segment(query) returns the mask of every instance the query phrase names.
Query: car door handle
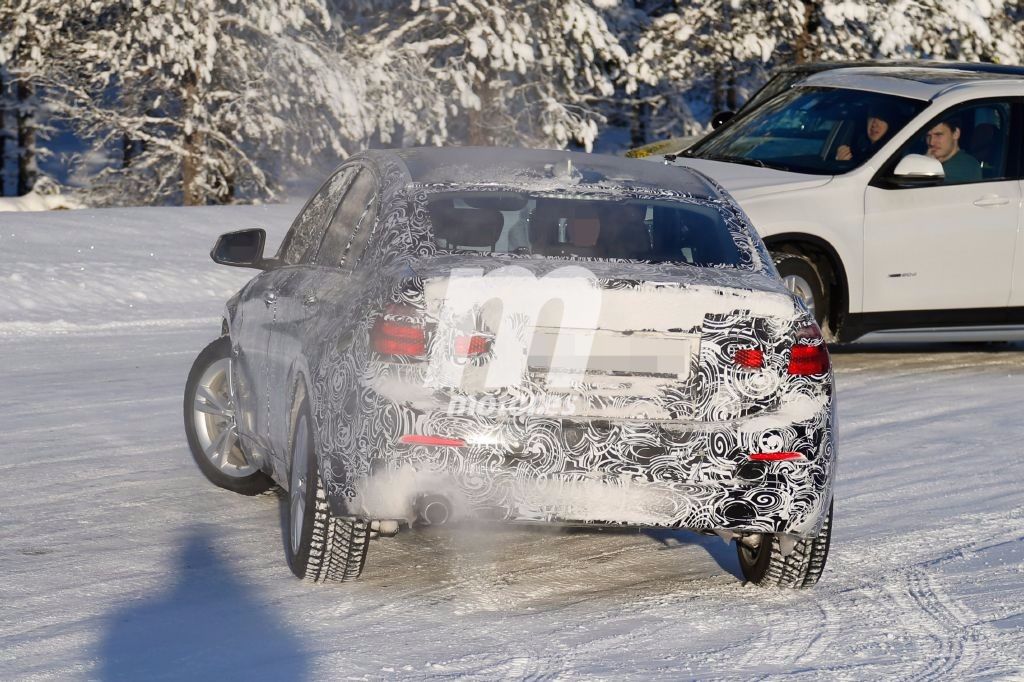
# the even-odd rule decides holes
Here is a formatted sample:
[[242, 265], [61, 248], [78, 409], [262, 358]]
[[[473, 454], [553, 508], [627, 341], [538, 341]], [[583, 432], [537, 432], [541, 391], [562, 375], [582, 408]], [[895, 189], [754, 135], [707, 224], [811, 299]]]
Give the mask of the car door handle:
[[274, 304], [277, 300], [277, 293], [272, 291], [268, 291], [263, 294], [263, 299], [266, 306], [269, 307]]
[[973, 202], [975, 206], [983, 207], [998, 206], [1009, 204], [1009, 198], [993, 194], [985, 195]]

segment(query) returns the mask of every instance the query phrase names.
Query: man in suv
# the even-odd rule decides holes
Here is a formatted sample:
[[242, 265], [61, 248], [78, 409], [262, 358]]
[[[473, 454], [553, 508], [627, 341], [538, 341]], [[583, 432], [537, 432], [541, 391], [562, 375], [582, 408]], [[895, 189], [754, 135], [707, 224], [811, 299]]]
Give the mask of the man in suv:
[[940, 122], [928, 131], [926, 138], [928, 147], [928, 155], [942, 163], [946, 183], [978, 181], [982, 179], [981, 165], [978, 160], [960, 148], [961, 125], [957, 119], [953, 118]]

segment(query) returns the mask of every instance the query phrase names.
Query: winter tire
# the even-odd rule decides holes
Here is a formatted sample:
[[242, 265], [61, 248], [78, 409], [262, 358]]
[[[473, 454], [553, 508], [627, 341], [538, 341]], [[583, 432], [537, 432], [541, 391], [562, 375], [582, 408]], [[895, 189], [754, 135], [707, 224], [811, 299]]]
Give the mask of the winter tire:
[[786, 287], [804, 302], [820, 327], [824, 330], [827, 324], [828, 302], [828, 289], [814, 264], [804, 256], [788, 253], [773, 254], [776, 267]]
[[366, 558], [370, 536], [369, 524], [366, 520], [335, 516], [330, 509], [320, 475], [319, 464], [315, 451], [311, 419], [307, 402], [303, 397], [297, 410], [292, 432], [288, 503], [288, 522], [286, 526], [286, 551], [290, 568], [296, 576], [318, 583], [354, 580], [361, 574]]
[[196, 358], [187, 379], [183, 406], [185, 431], [192, 455], [199, 468], [208, 480], [219, 487], [245, 495], [257, 495], [273, 487], [273, 480], [251, 463], [241, 449], [234, 416], [234, 405], [231, 388], [231, 345], [229, 337], [225, 336], [210, 343]]
[[820, 579], [829, 551], [833, 512], [830, 504], [829, 512], [819, 533], [816, 537], [798, 541], [787, 556], [783, 554], [779, 537], [775, 534], [762, 534], [756, 537], [757, 543], [755, 547], [748, 539], [742, 539], [736, 543], [742, 573], [747, 581], [765, 587], [776, 586], [790, 588], [801, 588], [813, 586]]

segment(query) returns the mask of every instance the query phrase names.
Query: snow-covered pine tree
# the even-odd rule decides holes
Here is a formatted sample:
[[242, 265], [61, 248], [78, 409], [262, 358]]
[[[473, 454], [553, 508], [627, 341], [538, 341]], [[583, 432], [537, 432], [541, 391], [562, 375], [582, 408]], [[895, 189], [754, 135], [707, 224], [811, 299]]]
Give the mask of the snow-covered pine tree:
[[[659, 118], [677, 118], [679, 111], [689, 111], [689, 101], [704, 99], [710, 104], [709, 110], [736, 109], [745, 99], [751, 88], [763, 81], [766, 70], [777, 62], [780, 55], [788, 57], [806, 19], [804, 4], [795, 0], [773, 2], [766, 0], [676, 0], [665, 13], [654, 14], [633, 55], [631, 70], [637, 83], [646, 83], [661, 93], [656, 105]], [[683, 118], [674, 132], [697, 133], [701, 126], [692, 118]]]
[[385, 57], [360, 42], [357, 35], [334, 25], [323, 0], [155, 0], [127, 4], [118, 0], [82, 0], [93, 12], [78, 24], [73, 56], [82, 66], [80, 80], [69, 83], [60, 113], [80, 122], [80, 134], [94, 143], [94, 157], [101, 153], [110, 159], [89, 183], [95, 200], [114, 203], [127, 195], [147, 203], [178, 197], [187, 205], [272, 196], [279, 186], [279, 175], [285, 163], [303, 166], [322, 153], [341, 159], [376, 135], [401, 127], [427, 137], [425, 132], [443, 128], [444, 108], [416, 95], [434, 83], [423, 77], [416, 55], [400, 47]]
[[40, 148], [38, 110], [40, 105], [39, 90], [55, 79], [65, 64], [61, 57], [61, 50], [67, 39], [65, 25], [71, 10], [67, 3], [51, 0], [6, 0], [0, 3], [0, 110], [3, 114], [0, 121], [0, 183], [6, 169], [13, 169], [13, 186], [0, 186], [0, 194], [22, 195], [32, 190], [37, 181], [39, 156], [46, 153], [45, 147]]
[[1024, 39], [1021, 35], [1019, 21], [1022, 3], [1018, 0], [896, 0], [877, 3], [871, 22], [870, 34], [880, 56], [900, 58], [930, 58], [963, 61], [984, 61], [1006, 63], [1022, 63], [1021, 49]]
[[386, 44], [403, 45], [429, 58], [431, 73], [448, 92], [450, 121], [449, 139], [474, 144], [490, 144], [562, 146], [575, 142], [589, 149], [597, 134], [600, 115], [597, 105], [614, 93], [614, 82], [629, 59], [598, 6], [582, 0], [526, 0], [519, 2], [497, 2], [493, 0], [415, 0], [391, 13], [388, 21], [370, 32]]

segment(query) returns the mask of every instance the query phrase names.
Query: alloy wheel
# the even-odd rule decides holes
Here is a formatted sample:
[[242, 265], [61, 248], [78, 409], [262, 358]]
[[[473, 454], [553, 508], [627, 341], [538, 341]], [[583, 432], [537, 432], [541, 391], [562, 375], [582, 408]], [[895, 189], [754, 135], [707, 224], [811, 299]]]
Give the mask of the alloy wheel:
[[293, 555], [298, 553], [303, 526], [309, 482], [309, 429], [306, 415], [302, 414], [299, 418], [295, 432], [293, 447], [289, 492], [290, 496], [290, 521], [291, 527], [290, 542]]
[[248, 462], [240, 447], [231, 392], [231, 358], [222, 358], [208, 366], [198, 381], [193, 399], [193, 421], [199, 442], [205, 456], [218, 470], [228, 476], [239, 478], [253, 474], [258, 469]]
[[811, 315], [816, 317], [816, 308], [813, 290], [809, 282], [801, 276], [793, 274], [783, 276], [782, 280], [787, 289], [802, 300]]

